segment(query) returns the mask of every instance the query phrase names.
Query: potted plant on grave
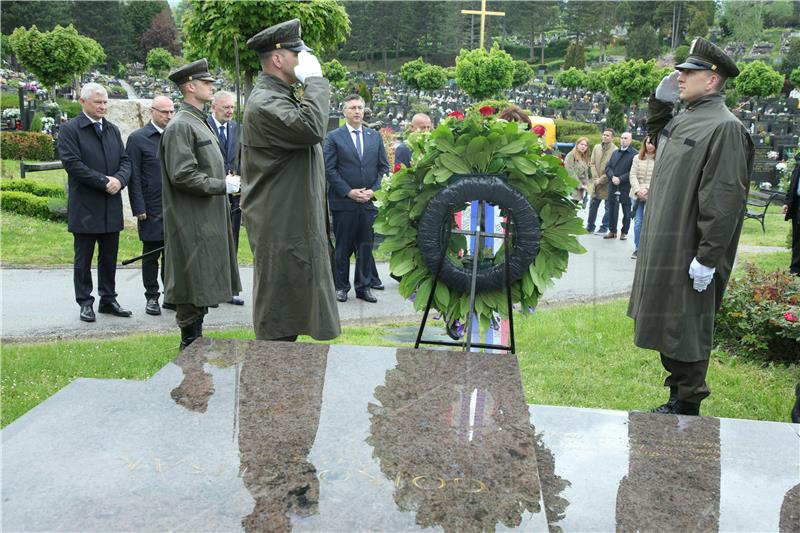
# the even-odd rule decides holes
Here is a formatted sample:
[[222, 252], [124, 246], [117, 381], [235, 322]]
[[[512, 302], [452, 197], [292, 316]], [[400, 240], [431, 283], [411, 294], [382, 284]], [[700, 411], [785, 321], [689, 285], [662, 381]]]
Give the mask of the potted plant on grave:
[[[576, 216], [577, 206], [569, 197], [578, 182], [569, 176], [558, 157], [547, 153], [541, 136], [545, 130], [539, 126], [531, 132], [526, 125], [497, 119], [497, 107], [477, 103], [465, 113], [453, 112], [432, 132], [411, 134], [408, 140], [414, 154], [410, 168], [404, 167], [383, 181], [382, 188], [375, 193], [380, 210], [373, 229], [385, 237], [379, 249], [390, 256], [390, 271], [401, 278], [399, 293], [406, 298], [413, 298], [416, 310], [425, 308], [433, 287], [435, 274], [428, 267], [418, 244], [419, 222], [431, 199], [463, 175], [503, 174], [509, 186], [522, 194], [538, 214], [541, 231], [539, 250], [533, 262], [511, 286], [512, 301], [526, 311], [535, 308], [546, 289], [566, 271], [569, 253], [585, 252], [575, 236], [585, 233], [581, 219]], [[451, 327], [468, 314], [469, 294], [437, 283], [431, 306], [443, 314]], [[501, 289], [476, 294], [474, 310], [482, 332], [499, 318], [508, 318], [506, 289]], [[466, 236], [453, 234], [446, 252], [446, 259], [456, 262], [461, 261], [466, 250]], [[495, 251], [482, 250], [483, 258], [496, 265], [504, 261], [504, 249]]]

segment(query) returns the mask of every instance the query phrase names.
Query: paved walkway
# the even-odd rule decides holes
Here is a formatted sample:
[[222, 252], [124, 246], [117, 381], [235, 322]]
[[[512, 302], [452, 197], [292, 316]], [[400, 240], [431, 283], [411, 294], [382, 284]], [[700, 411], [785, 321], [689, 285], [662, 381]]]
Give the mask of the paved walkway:
[[[136, 268], [120, 268], [117, 272], [117, 289], [120, 305], [133, 311], [131, 318], [119, 318], [98, 313], [95, 323], [82, 323], [78, 317], [79, 308], [74, 300], [71, 268], [51, 268], [47, 269], [2, 269], [0, 280], [2, 284], [2, 338], [6, 340], [74, 338], [84, 336], [106, 336], [152, 331], [176, 331], [174, 312], [164, 310], [161, 316], [145, 315], [140, 269]], [[630, 257], [633, 247], [632, 241], [605, 240], [598, 236], [587, 235], [579, 238], [587, 249], [587, 254], [571, 255], [568, 271], [545, 296], [542, 303], [600, 300], [627, 293], [630, 289], [635, 263]], [[379, 263], [378, 268], [387, 290], [374, 292], [379, 301], [373, 305], [356, 299], [351, 289], [349, 301], [339, 304], [340, 317], [345, 325], [362, 325], [380, 322], [417, 321], [422, 315], [414, 310], [412, 304], [399, 296], [396, 282], [388, 276], [388, 263]], [[240, 271], [243, 287], [244, 306], [222, 304], [209, 312], [205, 324], [211, 328], [252, 327], [252, 267], [242, 267]]]
[[[140, 269], [136, 268], [120, 268], [117, 272], [117, 289], [121, 305], [133, 311], [131, 318], [119, 318], [98, 313], [96, 323], [82, 323], [78, 317], [79, 308], [74, 300], [71, 267], [45, 269], [2, 269], [0, 275], [2, 306], [1, 336], [3, 340], [48, 339], [106, 336], [154, 331], [177, 332], [174, 312], [164, 310], [161, 316], [145, 315]], [[628, 241], [604, 240], [601, 236], [586, 235], [579, 238], [588, 253], [570, 256], [568, 270], [543, 297], [541, 304], [600, 301], [627, 295], [631, 287], [635, 263], [630, 257], [633, 250], [632, 233]], [[388, 263], [378, 263], [378, 269], [386, 287], [386, 291], [375, 291], [379, 303], [371, 304], [355, 299], [352, 289], [348, 302], [338, 304], [342, 324], [355, 325], [420, 320], [422, 314], [415, 311], [411, 303], [402, 299], [397, 292], [397, 283], [388, 276]], [[241, 327], [252, 328], [252, 267], [242, 267], [240, 271], [243, 287], [244, 306], [222, 304], [216, 309], [211, 309], [205, 321], [206, 327], [217, 328]], [[742, 246], [742, 252], [765, 252], [785, 249], [778, 247]]]

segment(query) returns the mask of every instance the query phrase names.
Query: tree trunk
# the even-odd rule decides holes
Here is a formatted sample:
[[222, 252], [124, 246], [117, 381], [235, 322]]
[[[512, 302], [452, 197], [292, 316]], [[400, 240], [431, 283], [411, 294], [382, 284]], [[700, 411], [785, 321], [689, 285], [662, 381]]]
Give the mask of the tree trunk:
[[541, 35], [541, 64], [543, 65], [545, 62], [545, 46], [546, 46], [544, 33], [542, 30]]
[[530, 51], [529, 55], [529, 59], [532, 64], [535, 60], [535, 38], [536, 32], [532, 29], [531, 36]]

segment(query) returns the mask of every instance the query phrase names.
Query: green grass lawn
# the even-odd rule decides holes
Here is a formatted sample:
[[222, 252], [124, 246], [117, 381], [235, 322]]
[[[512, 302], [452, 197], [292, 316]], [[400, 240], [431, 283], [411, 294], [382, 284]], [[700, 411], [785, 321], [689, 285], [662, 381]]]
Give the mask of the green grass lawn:
[[[67, 183], [67, 175], [65, 170], [60, 169], [58, 170], [51, 170], [26, 173], [26, 179], [41, 183], [64, 185]], [[18, 160], [6, 160], [4, 159], [0, 168], [0, 175], [4, 178], [20, 178], [20, 168]], [[26, 161], [31, 164], [39, 161]]]
[[[782, 251], [763, 253], [741, 253], [737, 255], [737, 267], [745, 262], [754, 264], [763, 270], [770, 271], [788, 271], [791, 258], [791, 250]], [[734, 276], [740, 275], [745, 272], [738, 268], [733, 271]]]
[[[627, 300], [619, 300], [610, 303], [541, 309], [532, 315], [516, 317], [517, 345], [526, 400], [531, 403], [631, 410], [650, 408], [665, 401], [667, 391], [661, 386], [665, 375], [656, 353], [638, 349], [632, 345], [632, 321], [625, 317]], [[179, 340], [177, 332], [170, 335], [138, 335], [110, 340], [88, 340], [25, 344], [5, 344], [2, 348], [2, 426], [8, 424], [78, 377], [126, 379], [147, 379], [174, 357]], [[792, 404], [794, 384], [800, 380], [800, 366], [765, 366], [720, 352], [714, 353], [708, 380], [713, 394], [704, 404], [703, 411], [705, 415], [763, 420], [786, 421]], [[399, 346], [382, 337], [396, 324], [346, 328], [335, 344]], [[211, 337], [253, 339], [252, 330], [239, 329], [207, 333]]]
[[787, 236], [790, 230], [790, 222], [784, 220], [784, 215], [781, 213], [782, 205], [773, 204], [769, 207], [765, 220], [765, 227], [766, 233], [763, 232], [759, 221], [752, 219], [746, 219], [743, 224], [739, 245], [766, 246], [787, 246]]

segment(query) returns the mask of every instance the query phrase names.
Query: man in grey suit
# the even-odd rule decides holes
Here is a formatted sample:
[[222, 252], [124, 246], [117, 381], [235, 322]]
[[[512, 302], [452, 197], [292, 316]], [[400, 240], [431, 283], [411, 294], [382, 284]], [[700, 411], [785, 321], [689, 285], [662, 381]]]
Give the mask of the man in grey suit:
[[380, 188], [382, 176], [389, 171], [388, 159], [380, 134], [363, 126], [364, 101], [359, 95], [352, 95], [345, 98], [342, 109], [347, 124], [327, 134], [324, 146], [326, 177], [329, 185], [328, 203], [332, 213], [335, 241], [335, 270], [334, 275], [337, 301], [344, 302], [350, 289], [349, 274], [349, 259], [355, 252], [356, 264], [354, 281], [357, 298], [374, 304], [378, 300], [372, 293], [374, 259], [372, 255], [373, 232], [372, 226], [378, 211], [373, 202], [374, 191]]

